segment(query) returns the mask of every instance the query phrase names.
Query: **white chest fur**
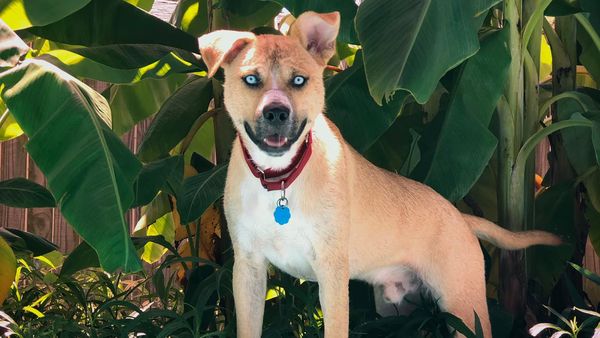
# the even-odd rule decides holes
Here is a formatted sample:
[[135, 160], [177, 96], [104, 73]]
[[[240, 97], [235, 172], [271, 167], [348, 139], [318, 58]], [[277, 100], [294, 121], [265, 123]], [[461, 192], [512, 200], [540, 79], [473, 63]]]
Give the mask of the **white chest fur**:
[[233, 215], [234, 219], [230, 221], [230, 230], [237, 241], [238, 246], [249, 252], [261, 252], [268, 261], [280, 269], [295, 277], [314, 281], [315, 276], [312, 266], [315, 259], [315, 252], [312, 240], [315, 234], [316, 221], [304, 208], [305, 203], [296, 199], [300, 195], [294, 194], [294, 190], [301, 187], [291, 186], [286, 192], [291, 213], [290, 222], [282, 226], [275, 222], [273, 213], [276, 206], [276, 202], [281, 195], [280, 191], [266, 191], [259, 183], [258, 179], [252, 177], [243, 181], [237, 191], [231, 191], [230, 194], [238, 194], [240, 209]]

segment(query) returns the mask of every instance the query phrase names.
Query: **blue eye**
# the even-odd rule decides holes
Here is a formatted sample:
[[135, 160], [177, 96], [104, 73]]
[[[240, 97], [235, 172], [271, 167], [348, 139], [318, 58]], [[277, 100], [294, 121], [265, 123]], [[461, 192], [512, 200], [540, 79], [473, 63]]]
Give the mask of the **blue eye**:
[[258, 85], [260, 81], [257, 75], [248, 75], [242, 78], [247, 85], [252, 86], [256, 86]]
[[292, 80], [292, 84], [296, 87], [300, 87], [304, 85], [306, 81], [306, 78], [302, 76], [295, 76]]

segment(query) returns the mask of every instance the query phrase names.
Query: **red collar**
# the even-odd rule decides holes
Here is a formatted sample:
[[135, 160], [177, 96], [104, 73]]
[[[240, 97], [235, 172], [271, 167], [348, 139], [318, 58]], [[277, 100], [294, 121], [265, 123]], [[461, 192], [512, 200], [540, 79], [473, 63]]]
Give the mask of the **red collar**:
[[309, 132], [304, 143], [292, 160], [290, 165], [286, 168], [281, 170], [274, 170], [270, 169], [264, 170], [259, 169], [252, 159], [241, 138], [238, 135], [238, 138], [242, 147], [244, 158], [250, 170], [255, 177], [259, 178], [262, 186], [269, 191], [279, 190], [288, 188], [300, 174], [310, 158], [312, 151], [312, 132]]

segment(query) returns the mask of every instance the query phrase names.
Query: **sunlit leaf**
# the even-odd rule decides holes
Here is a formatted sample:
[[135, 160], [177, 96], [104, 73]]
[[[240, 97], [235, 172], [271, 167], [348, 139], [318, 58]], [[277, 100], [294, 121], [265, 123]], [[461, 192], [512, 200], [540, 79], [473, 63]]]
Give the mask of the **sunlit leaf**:
[[155, 0], [124, 0], [127, 2], [131, 4], [148, 12], [152, 9], [153, 3], [154, 5]]
[[14, 254], [11, 248], [1, 236], [0, 239], [0, 305], [5, 300], [10, 290], [10, 288], [15, 278], [16, 268], [16, 259]]
[[0, 67], [10, 67], [14, 66], [18, 62], [20, 57], [26, 53], [30, 48], [23, 42], [19, 36], [15, 33], [0, 19]]
[[28, 30], [34, 34], [54, 41], [73, 45], [94, 46], [125, 44], [156, 44], [178, 48], [193, 52], [198, 52], [197, 40], [192, 36], [151, 15], [129, 3], [119, 0], [94, 0], [76, 12], [54, 23], [41, 27], [33, 27]]
[[[165, 54], [159, 59], [151, 62], [138, 68], [131, 64], [132, 68], [115, 68], [68, 50], [52, 50], [38, 57], [59, 67], [78, 77], [87, 78], [113, 83], [135, 83], [147, 78], [162, 78], [173, 74], [194, 72], [203, 69], [200, 66], [185, 60], [175, 52], [169, 52]], [[76, 50], [80, 52], [83, 50]]]
[[172, 16], [170, 22], [177, 27], [186, 32], [194, 36], [198, 37], [207, 32], [208, 26], [208, 17], [207, 2], [205, 1], [189, 0], [179, 0]]
[[90, 2], [90, 0], [62, 0], [58, 1], [52, 0], [0, 0], [0, 18], [5, 22], [14, 30], [18, 30], [34, 26], [43, 26], [59, 20], [82, 8]]
[[[172, 213], [168, 213], [163, 215], [147, 228], [146, 236], [155, 236], [159, 235], [163, 236], [166, 241], [171, 243], [174, 241], [175, 231]], [[154, 263], [160, 260], [167, 249], [160, 245], [152, 242], [145, 244], [142, 252], [141, 259], [150, 264]]]
[[12, 139], [17, 137], [23, 134], [23, 131], [18, 124], [10, 112], [5, 108], [4, 104], [0, 101], [0, 114], [7, 114], [5, 115], [0, 115], [0, 116], [4, 116], [4, 120], [0, 119], [0, 142]]

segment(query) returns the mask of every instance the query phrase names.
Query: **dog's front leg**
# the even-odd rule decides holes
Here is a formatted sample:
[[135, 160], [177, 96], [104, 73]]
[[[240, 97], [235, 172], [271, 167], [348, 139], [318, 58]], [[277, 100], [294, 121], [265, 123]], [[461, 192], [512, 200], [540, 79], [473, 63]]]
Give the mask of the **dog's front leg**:
[[[347, 338], [349, 334], [349, 295], [348, 291], [349, 277], [348, 257], [340, 252], [335, 252], [335, 256], [324, 256], [316, 261], [316, 271], [319, 287], [319, 297], [324, 317], [325, 334], [325, 338]], [[332, 254], [332, 251], [326, 250], [326, 253]]]
[[236, 250], [234, 258], [233, 277], [233, 287], [236, 310], [237, 322], [237, 338], [259, 338], [261, 334], [265, 303], [267, 271], [267, 266], [266, 259], [252, 254], [247, 254]]

